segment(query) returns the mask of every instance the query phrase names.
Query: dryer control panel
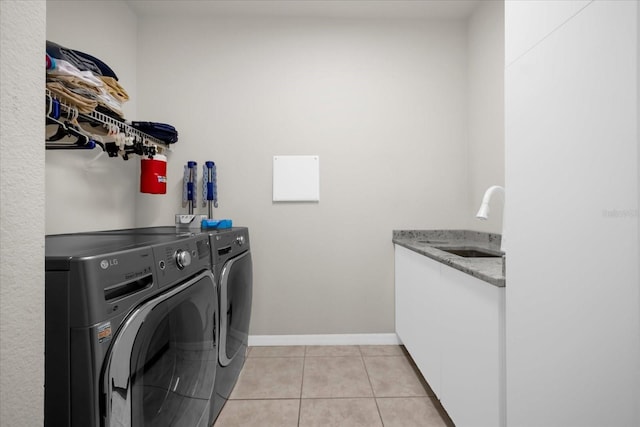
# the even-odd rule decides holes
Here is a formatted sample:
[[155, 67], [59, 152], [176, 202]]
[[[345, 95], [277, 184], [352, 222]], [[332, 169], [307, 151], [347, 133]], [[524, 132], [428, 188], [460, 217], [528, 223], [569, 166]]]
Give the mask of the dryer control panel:
[[219, 264], [227, 259], [234, 257], [250, 249], [248, 229], [244, 227], [235, 228], [224, 230], [220, 230], [211, 233], [211, 239], [213, 264]]

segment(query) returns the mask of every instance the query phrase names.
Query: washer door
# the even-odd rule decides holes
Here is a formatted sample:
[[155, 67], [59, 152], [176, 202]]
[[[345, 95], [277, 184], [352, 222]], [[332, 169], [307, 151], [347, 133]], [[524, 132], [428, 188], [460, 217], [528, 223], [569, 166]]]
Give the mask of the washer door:
[[213, 275], [209, 270], [184, 283], [175, 287], [140, 306], [132, 312], [116, 335], [108, 355], [103, 384], [106, 396], [105, 409], [105, 426], [131, 427], [156, 426], [210, 426], [210, 405], [214, 387], [217, 350], [215, 339], [216, 323], [217, 295]]
[[247, 346], [252, 300], [252, 262], [250, 250], [240, 255], [227, 261], [223, 267], [220, 277], [220, 300], [221, 304], [220, 321], [220, 366], [227, 366], [233, 359], [240, 349]]

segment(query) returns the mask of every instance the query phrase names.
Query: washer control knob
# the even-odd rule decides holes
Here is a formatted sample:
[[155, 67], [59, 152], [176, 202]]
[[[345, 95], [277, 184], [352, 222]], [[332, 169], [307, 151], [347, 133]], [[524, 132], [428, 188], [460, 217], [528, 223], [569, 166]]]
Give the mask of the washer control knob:
[[236, 237], [236, 243], [238, 246], [242, 246], [245, 242], [245, 240], [244, 236], [240, 235]]
[[191, 264], [191, 256], [189, 252], [190, 251], [181, 250], [177, 250], [174, 255], [177, 266], [179, 269], [183, 269]]

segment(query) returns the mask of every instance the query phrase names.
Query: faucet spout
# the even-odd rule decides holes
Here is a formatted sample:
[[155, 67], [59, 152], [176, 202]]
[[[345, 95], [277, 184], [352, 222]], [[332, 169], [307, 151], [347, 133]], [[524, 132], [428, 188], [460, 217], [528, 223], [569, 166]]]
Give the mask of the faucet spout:
[[489, 204], [494, 194], [498, 193], [502, 195], [504, 201], [505, 189], [501, 186], [495, 185], [488, 188], [485, 193], [480, 207], [475, 217], [482, 220], [487, 220], [490, 212]]
[[504, 229], [505, 231], [504, 199], [505, 201], [505, 189], [501, 186], [495, 185], [488, 188], [485, 193], [480, 207], [476, 215], [476, 218], [482, 220], [487, 220], [490, 212], [489, 204], [493, 195], [497, 193], [502, 195], [503, 203], [502, 233], [501, 236], [501, 250], [504, 254], [506, 251], [506, 243]]

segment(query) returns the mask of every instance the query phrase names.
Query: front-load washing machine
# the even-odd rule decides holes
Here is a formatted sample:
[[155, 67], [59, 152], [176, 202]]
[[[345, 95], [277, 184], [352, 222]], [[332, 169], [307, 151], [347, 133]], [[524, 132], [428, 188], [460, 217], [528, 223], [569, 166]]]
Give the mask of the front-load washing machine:
[[253, 286], [252, 259], [248, 227], [237, 227], [219, 230], [192, 230], [178, 231], [172, 226], [157, 226], [130, 230], [119, 230], [103, 232], [107, 234], [133, 234], [142, 239], [148, 236], [171, 236], [190, 235], [208, 239], [210, 248], [210, 262], [217, 290], [218, 308], [218, 318], [216, 340], [218, 350], [215, 382], [211, 408], [211, 419], [215, 420], [232, 392], [245, 361], [248, 347], [248, 338], [252, 304]]
[[218, 355], [217, 339], [218, 299], [216, 285], [210, 266], [211, 256], [208, 236], [188, 234], [153, 235], [123, 231], [111, 233], [86, 233], [45, 236], [45, 427], [176, 426], [209, 427], [213, 421], [212, 407]]

